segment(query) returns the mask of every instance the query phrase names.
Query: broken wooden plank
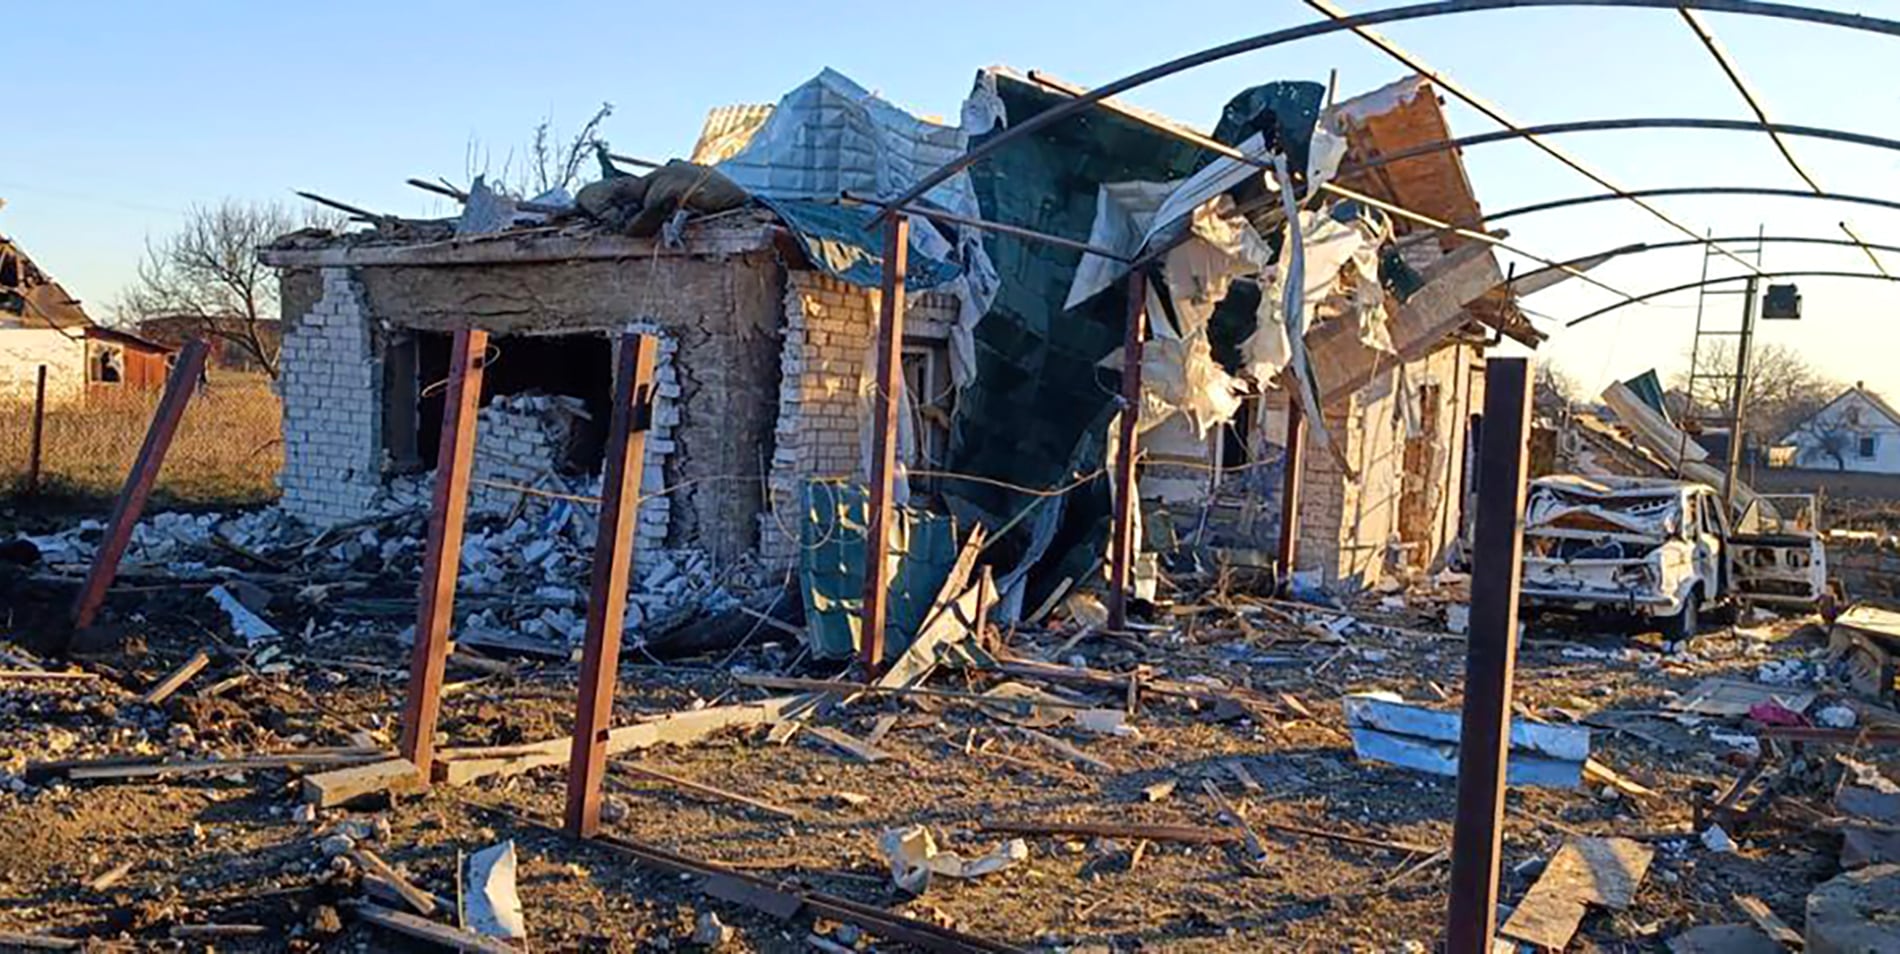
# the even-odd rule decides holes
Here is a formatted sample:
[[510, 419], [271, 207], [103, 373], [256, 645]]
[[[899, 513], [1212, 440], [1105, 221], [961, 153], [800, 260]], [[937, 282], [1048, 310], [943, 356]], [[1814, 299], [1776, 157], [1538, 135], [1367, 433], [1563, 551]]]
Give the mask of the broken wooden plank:
[[334, 807], [364, 796], [379, 793], [395, 794], [418, 791], [426, 787], [417, 766], [408, 760], [398, 758], [337, 769], [327, 772], [305, 776], [301, 782], [304, 801], [320, 808]]
[[[609, 757], [662, 744], [691, 744], [726, 728], [765, 725], [781, 721], [791, 710], [809, 703], [811, 696], [785, 696], [744, 704], [712, 707], [669, 715], [653, 720], [610, 729], [606, 750]], [[550, 765], [565, 764], [571, 754], [572, 738], [558, 738], [523, 745], [480, 748], [445, 748], [436, 753], [436, 781], [460, 786], [485, 777], [512, 775]]]
[[169, 937], [175, 940], [210, 939], [220, 939], [264, 936], [271, 930], [264, 925], [246, 924], [183, 924], [172, 926], [168, 932]]
[[514, 948], [499, 940], [431, 921], [404, 912], [365, 903], [352, 906], [352, 910], [357, 917], [380, 928], [459, 951], [477, 954], [520, 954]]
[[26, 772], [29, 778], [61, 776], [74, 780], [99, 780], [210, 774], [257, 770], [284, 769], [311, 766], [348, 766], [384, 758], [388, 753], [381, 749], [345, 748], [299, 750], [286, 753], [251, 756], [167, 761], [162, 759], [117, 757], [88, 760], [71, 760], [30, 764]]
[[[887, 687], [873, 683], [750, 674], [733, 674], [732, 680], [744, 685], [770, 689], [827, 692], [843, 697], [855, 695], [888, 695], [961, 700], [985, 704], [995, 702], [994, 698], [980, 693], [931, 688], [921, 686]], [[1095, 703], [1063, 699], [1056, 697], [1045, 697], [1038, 700], [1038, 704], [1070, 709], [1088, 709], [1098, 707]]]
[[1228, 760], [1222, 764], [1246, 792], [1259, 793], [1264, 790], [1260, 783], [1255, 780], [1244, 764], [1237, 760]]
[[143, 704], [155, 706], [161, 703], [173, 694], [194, 676], [208, 665], [210, 657], [206, 650], [200, 649], [182, 664], [150, 688], [139, 700]]
[[1220, 812], [1224, 815], [1239, 835], [1248, 855], [1248, 861], [1254, 864], [1263, 864], [1270, 859], [1264, 845], [1245, 819], [1220, 790], [1218, 785], [1210, 779], [1202, 779], [1202, 788], [1216, 804]]
[[855, 738], [840, 730], [826, 726], [806, 725], [805, 730], [808, 736], [814, 737], [867, 763], [875, 763], [894, 758], [891, 754]]
[[796, 820], [803, 817], [800, 812], [711, 785], [687, 779], [647, 766], [622, 761], [611, 763], [611, 768], [620, 772], [667, 783], [676, 787], [747, 806], [774, 816]]
[[1772, 911], [1765, 902], [1755, 896], [1737, 895], [1732, 899], [1769, 938], [1793, 950], [1799, 951], [1805, 946], [1802, 934], [1796, 931]]
[[1633, 840], [1621, 838], [1575, 838], [1564, 845], [1551, 859], [1539, 879], [1524, 896], [1500, 931], [1502, 935], [1553, 950], [1563, 950], [1579, 928], [1590, 904], [1620, 910], [1630, 905], [1654, 856], [1654, 849]]
[[116, 865], [96, 876], [85, 884], [87, 888], [96, 893], [105, 891], [122, 880], [130, 873], [137, 862], [129, 860]]
[[1655, 797], [1659, 793], [1624, 776], [1605, 765], [1593, 759], [1586, 759], [1583, 764], [1583, 777], [1587, 780], [1608, 786], [1624, 794], [1640, 798]]
[[1024, 726], [1012, 726], [1014, 730], [1021, 735], [1046, 747], [1067, 759], [1100, 771], [1117, 771], [1113, 764], [1089, 754], [1065, 741], [1035, 729]]
[[376, 876], [389, 884], [408, 905], [421, 915], [432, 915], [437, 908], [434, 896], [415, 885], [370, 849], [359, 847], [350, 850], [349, 855], [367, 872]]
[[9, 670], [0, 670], [0, 680], [29, 681], [86, 681], [100, 678], [98, 674], [85, 671], [56, 671], [11, 669]]
[[77, 939], [72, 939], [37, 933], [6, 931], [0, 931], [0, 945], [9, 948], [23, 948], [37, 950], [81, 950], [87, 942]]

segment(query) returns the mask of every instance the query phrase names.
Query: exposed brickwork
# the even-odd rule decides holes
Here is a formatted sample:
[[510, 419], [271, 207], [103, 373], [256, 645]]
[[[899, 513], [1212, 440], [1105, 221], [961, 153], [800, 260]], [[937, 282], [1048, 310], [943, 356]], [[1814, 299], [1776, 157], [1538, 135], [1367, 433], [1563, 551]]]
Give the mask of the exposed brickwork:
[[[770, 468], [768, 509], [760, 516], [760, 553], [769, 566], [789, 566], [797, 556], [802, 484], [811, 477], [861, 475], [868, 423], [866, 398], [880, 293], [844, 283], [818, 272], [792, 272], [786, 281], [775, 446]], [[957, 311], [954, 298], [926, 294], [908, 298], [905, 319], [906, 339], [944, 339]]]
[[382, 438], [382, 374], [361, 289], [350, 269], [323, 268], [321, 295], [308, 311], [286, 321], [279, 386], [284, 399], [283, 423], [285, 463], [279, 479], [283, 492], [282, 505], [290, 514], [320, 525], [340, 522], [362, 515], [380, 487], [384, 452]]

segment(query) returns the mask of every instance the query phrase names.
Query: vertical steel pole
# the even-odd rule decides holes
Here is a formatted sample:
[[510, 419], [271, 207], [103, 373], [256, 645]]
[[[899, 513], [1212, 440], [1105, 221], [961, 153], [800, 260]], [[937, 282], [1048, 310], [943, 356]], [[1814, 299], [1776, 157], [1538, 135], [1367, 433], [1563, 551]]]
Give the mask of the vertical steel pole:
[[1723, 484], [1724, 513], [1732, 520], [1734, 515], [1734, 500], [1743, 454], [1747, 403], [1748, 377], [1758, 298], [1758, 279], [1752, 276], [1747, 279], [1742, 326], [1738, 340], [1736, 374], [1731, 401], [1731, 422], [1728, 459]]
[[158, 408], [109, 519], [106, 535], [71, 611], [74, 629], [83, 629], [94, 622], [147, 501], [168, 450], [203, 371], [208, 347], [202, 339], [192, 339], [184, 346], [168, 380]]
[[1297, 563], [1305, 443], [1307, 427], [1298, 389], [1289, 386], [1286, 437], [1283, 462], [1281, 509], [1276, 568], [1276, 587], [1283, 596], [1290, 588], [1292, 575]]
[[1488, 360], [1473, 559], [1467, 665], [1462, 721], [1446, 954], [1488, 954], [1496, 928], [1496, 905], [1516, 649], [1531, 377], [1527, 358], [1495, 358]]
[[29, 495], [37, 494], [40, 484], [42, 469], [44, 422], [46, 406], [46, 391], [47, 367], [42, 364], [37, 367], [34, 413], [30, 440], [28, 470], [24, 492]]
[[1109, 588], [1107, 606], [1107, 627], [1113, 631], [1125, 630], [1126, 606], [1131, 589], [1135, 556], [1135, 523], [1139, 514], [1139, 494], [1136, 477], [1146, 314], [1146, 275], [1135, 269], [1128, 277], [1121, 388], [1121, 406], [1114, 477], [1113, 502], [1114, 510], [1109, 561]]
[[454, 334], [438, 451], [430, 521], [419, 598], [418, 617], [403, 716], [400, 753], [415, 765], [425, 785], [432, 777], [433, 746], [447, 656], [476, 433], [477, 416], [488, 337], [486, 330], [461, 330]]
[[889, 544], [892, 509], [892, 484], [896, 461], [904, 307], [904, 288], [907, 266], [909, 222], [905, 214], [895, 213], [886, 221], [883, 254], [883, 280], [877, 335], [875, 391], [873, 395], [873, 447], [870, 478], [870, 497], [865, 542], [865, 571], [861, 618], [861, 658], [867, 679], [880, 672], [883, 664], [889, 578]]
[[593, 558], [590, 597], [567, 782], [565, 827], [568, 834], [585, 839], [597, 833], [600, 821], [600, 788], [605, 766], [628, 588], [629, 567], [635, 544], [646, 438], [653, 419], [655, 365], [659, 340], [653, 336], [630, 333], [621, 338], [607, 453], [603, 465], [602, 497]]

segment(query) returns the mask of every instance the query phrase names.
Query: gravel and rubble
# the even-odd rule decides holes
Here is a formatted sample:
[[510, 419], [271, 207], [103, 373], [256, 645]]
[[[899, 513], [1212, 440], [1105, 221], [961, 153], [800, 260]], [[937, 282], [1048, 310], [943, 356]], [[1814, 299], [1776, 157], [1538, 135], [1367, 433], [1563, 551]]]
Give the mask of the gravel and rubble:
[[[764, 724], [618, 757], [637, 770], [608, 774], [608, 834], [1034, 951], [1431, 950], [1441, 932], [1455, 780], [1356, 758], [1340, 700], [1380, 690], [1456, 713], [1464, 659], [1464, 636], [1448, 629], [1466, 582], [1452, 575], [1326, 607], [1232, 591], [1223, 581], [1175, 592], [1127, 635], [1092, 632], [1067, 611], [999, 633], [915, 693], [839, 694], [799, 731]], [[529, 942], [546, 950], [682, 950], [715, 936], [725, 951], [906, 950], [851, 923], [806, 915], [783, 921], [700, 892], [698, 879], [636, 863], [610, 843], [577, 843], [542, 825], [561, 816], [565, 771], [559, 764], [330, 809], [301, 799], [297, 777], [319, 769], [259, 761], [273, 754], [389, 749], [398, 729], [422, 514], [400, 504], [354, 528], [318, 536], [269, 512], [153, 516], [142, 527], [113, 607], [133, 629], [123, 646], [61, 664], [25, 649], [18, 628], [6, 633], [0, 680], [0, 856], [0, 930], [178, 945], [203, 925], [258, 925], [263, 935], [218, 939], [223, 950], [384, 950], [395, 936], [366, 923], [362, 900], [393, 911], [404, 903], [354, 858], [366, 849], [452, 910], [464, 857], [513, 839]], [[1851, 693], [1815, 619], [1752, 619], [1681, 642], [1532, 620], [1521, 643], [1517, 696], [1519, 717], [1591, 730], [1590, 758], [1606, 770], [1574, 789], [1514, 788], [1509, 796], [1501, 897], [1516, 905], [1563, 846], [1584, 837], [1634, 838], [1656, 852], [1631, 904], [1587, 916], [1572, 950], [1657, 950], [1689, 927], [1750, 923], [1750, 898], [1799, 929], [1808, 892], [1841, 872], [1841, 779], [1900, 779], [1887, 737], [1900, 713]], [[465, 582], [489, 565], [507, 568], [487, 589], [467, 586], [465, 629], [486, 625], [567, 647], [553, 591], [580, 587], [588, 549], [541, 504], [506, 523], [478, 518]], [[561, 655], [486, 657], [452, 654], [440, 744], [467, 747], [529, 746], [570, 731], [576, 666]], [[770, 626], [736, 648], [658, 663], [632, 648], [622, 662], [616, 726], [763, 698], [771, 680], [852, 678], [802, 658], [796, 637]], [[916, 895], [897, 886], [881, 837], [916, 825], [939, 851], [980, 860], [1008, 845], [1010, 862], [971, 878], [934, 878]], [[1814, 696], [1790, 727], [1678, 710], [1711, 677]], [[738, 594], [740, 575], [671, 553], [635, 582], [637, 596]], [[262, 589], [262, 612], [283, 635], [246, 646], [202, 583]], [[71, 576], [96, 543], [96, 528], [34, 537], [45, 562], [25, 575]], [[140, 700], [202, 648], [213, 661], [158, 704]], [[161, 760], [176, 771], [114, 778], [104, 760]], [[818, 736], [839, 731], [883, 756], [867, 762]], [[1265, 849], [1260, 862], [1239, 841], [1238, 823]], [[95, 766], [90, 778], [60, 772], [58, 764]]]

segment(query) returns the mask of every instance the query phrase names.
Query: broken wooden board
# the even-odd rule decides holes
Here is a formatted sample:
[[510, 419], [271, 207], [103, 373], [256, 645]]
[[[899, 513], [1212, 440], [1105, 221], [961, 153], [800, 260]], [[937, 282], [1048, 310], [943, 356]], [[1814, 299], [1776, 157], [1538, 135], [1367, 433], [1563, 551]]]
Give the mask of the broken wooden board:
[[479, 954], [520, 954], [516, 949], [501, 941], [395, 910], [371, 904], [358, 904], [352, 909], [357, 917], [380, 928], [457, 951]]
[[305, 801], [319, 808], [328, 808], [344, 804], [357, 798], [379, 793], [396, 794], [419, 791], [427, 786], [414, 762], [399, 758], [348, 767], [306, 776], [302, 779], [302, 793]]
[[1801, 950], [1804, 945], [1803, 934], [1794, 930], [1770, 909], [1765, 902], [1755, 896], [1737, 895], [1733, 900], [1765, 935], [1790, 950]]
[[72, 780], [103, 780], [229, 773], [233, 772], [318, 766], [345, 766], [385, 759], [389, 753], [382, 748], [340, 747], [308, 749], [282, 753], [224, 758], [166, 760], [146, 757], [111, 757], [99, 759], [69, 760], [29, 764], [25, 774], [30, 780], [62, 776]]
[[706, 796], [744, 805], [775, 816], [795, 820], [802, 819], [802, 814], [796, 810], [766, 802], [736, 792], [673, 775], [658, 769], [625, 761], [610, 763], [610, 769], [626, 774], [654, 780]]
[[1816, 697], [1815, 692], [1714, 677], [1702, 680], [1679, 698], [1665, 704], [1664, 708], [1675, 712], [1719, 718], [1738, 718], [1746, 716], [1754, 706], [1766, 703], [1779, 705], [1797, 713], [1803, 712], [1812, 705]]
[[891, 754], [859, 740], [840, 730], [825, 726], [807, 725], [804, 730], [807, 736], [816, 738], [867, 763], [875, 763], [894, 758]]
[[1583, 765], [1583, 775], [1585, 779], [1595, 783], [1607, 786], [1623, 794], [1639, 798], [1654, 797], [1658, 795], [1656, 791], [1630, 779], [1594, 759], [1586, 759]]
[[[809, 703], [811, 696], [784, 696], [752, 703], [713, 707], [679, 713], [610, 730], [605, 752], [610, 756], [663, 744], [691, 744], [726, 728], [774, 724], [794, 710]], [[435, 769], [436, 781], [460, 786], [490, 776], [510, 776], [545, 766], [565, 764], [571, 755], [572, 738], [561, 737], [523, 745], [481, 748], [446, 748], [438, 751]]]
[[138, 700], [145, 705], [158, 705], [171, 696], [189, 680], [208, 665], [210, 656], [206, 650], [200, 649], [182, 664], [154, 685]]
[[1499, 934], [1552, 950], [1563, 951], [1576, 932], [1590, 904], [1621, 910], [1631, 903], [1655, 854], [1654, 849], [1641, 843], [1623, 838], [1574, 838], [1558, 851], [1516, 908]]

